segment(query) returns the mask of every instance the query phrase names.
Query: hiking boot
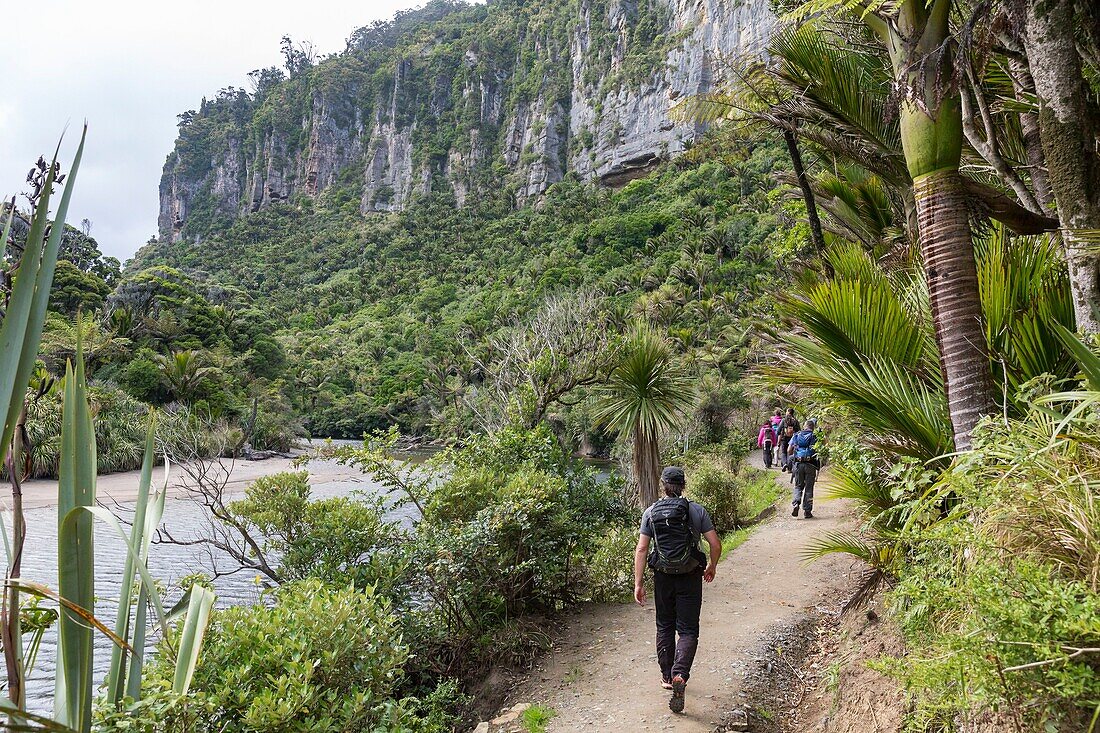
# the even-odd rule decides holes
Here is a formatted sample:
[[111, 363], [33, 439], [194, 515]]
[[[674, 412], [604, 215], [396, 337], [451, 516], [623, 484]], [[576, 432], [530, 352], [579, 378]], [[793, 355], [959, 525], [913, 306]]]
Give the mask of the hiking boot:
[[813, 512], [808, 511], [804, 513], [804, 518], [807, 519], [813, 519], [814, 517], [812, 513]]
[[668, 690], [673, 690], [673, 684], [670, 679], [662, 678], [661, 685], [662, 688]]
[[669, 702], [670, 710], [675, 713], [682, 713], [685, 706], [685, 700], [686, 682], [681, 675], [676, 675], [672, 681], [672, 695]]
[[795, 504], [793, 507], [791, 515], [793, 517], [798, 517], [799, 513], [799, 505]]

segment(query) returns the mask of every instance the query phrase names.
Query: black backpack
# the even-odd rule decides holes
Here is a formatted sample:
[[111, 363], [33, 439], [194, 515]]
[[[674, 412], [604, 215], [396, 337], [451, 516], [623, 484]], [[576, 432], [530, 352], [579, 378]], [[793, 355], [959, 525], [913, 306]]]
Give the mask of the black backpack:
[[681, 497], [667, 497], [659, 500], [650, 507], [650, 521], [653, 532], [652, 540], [654, 547], [648, 558], [648, 566], [654, 570], [669, 574], [684, 574], [690, 572], [700, 566], [696, 554], [696, 542], [692, 528], [688, 500]]

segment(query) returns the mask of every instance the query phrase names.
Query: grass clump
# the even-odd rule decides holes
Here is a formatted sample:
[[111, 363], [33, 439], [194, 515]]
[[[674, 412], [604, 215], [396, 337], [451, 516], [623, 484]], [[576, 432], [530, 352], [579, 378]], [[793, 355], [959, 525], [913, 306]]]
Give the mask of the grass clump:
[[736, 549], [749, 539], [755, 527], [746, 527], [725, 533], [722, 537], [722, 557], [724, 558], [731, 552]]
[[526, 709], [522, 714], [520, 719], [526, 733], [545, 733], [547, 723], [556, 715], [556, 711], [546, 706], [536, 704]]

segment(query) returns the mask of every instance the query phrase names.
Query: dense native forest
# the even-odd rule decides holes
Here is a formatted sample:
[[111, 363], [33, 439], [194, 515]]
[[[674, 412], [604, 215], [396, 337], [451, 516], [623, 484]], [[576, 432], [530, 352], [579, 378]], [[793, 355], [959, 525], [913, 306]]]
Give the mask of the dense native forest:
[[[124, 269], [101, 255], [89, 229], [62, 226], [76, 171], [41, 162], [30, 199], [7, 211], [2, 404], [7, 477], [60, 475], [60, 552], [59, 611], [30, 599], [55, 593], [9, 581], [1, 624], [10, 702], [23, 708], [29, 644], [53, 626], [60, 637], [55, 720], [75, 730], [208, 731], [463, 731], [497, 700], [483, 682], [494, 667], [527, 667], [551, 644], [544, 623], [586, 602], [620, 602], [629, 592], [637, 515], [655, 496], [658, 465], [683, 461], [693, 497], [709, 506], [731, 547], [745, 521], [776, 500], [775, 481], [740, 462], [767, 413], [787, 403], [821, 420], [832, 493], [859, 508], [859, 530], [820, 535], [811, 553], [851, 555], [862, 573], [850, 607], [881, 598], [907, 649], [870, 664], [904, 688], [906, 731], [1096, 731], [1100, 717], [1100, 510], [1098, 289], [1100, 285], [1100, 16], [1093, 3], [1065, 1], [784, 4], [764, 57], [729, 59], [718, 90], [676, 102], [676, 114], [712, 127], [688, 152], [615, 189], [570, 176], [522, 202], [508, 171], [496, 170], [460, 207], [448, 187], [422, 191], [397, 212], [363, 214], [363, 181], [349, 175], [314, 195], [301, 193], [238, 215], [200, 196], [181, 238], [152, 241]], [[215, 611], [210, 579], [191, 575], [177, 588], [161, 589], [143, 566], [166, 499], [148, 483], [155, 455], [204, 460], [290, 446], [298, 436], [367, 437], [361, 448], [331, 448], [331, 456], [373, 475], [386, 494], [315, 500], [303, 472], [261, 478], [240, 499], [199, 481], [228, 553], [270, 588], [265, 603]], [[181, 120], [182, 148], [225, 143], [227, 133], [293, 103], [274, 104], [371, 54], [479, 28], [510, 43], [517, 19], [558, 15], [540, 3], [498, 3], [469, 10], [440, 3], [355, 34], [351, 54], [320, 62], [288, 43], [286, 71], [269, 70], [253, 93], [230, 91]], [[102, 690], [91, 680], [93, 630], [80, 612], [95, 605], [90, 537], [95, 474], [145, 466], [127, 561], [110, 670]], [[403, 435], [434, 439], [450, 447], [421, 467], [392, 460]], [[663, 49], [658, 5], [639, 3], [637, 48]], [[618, 457], [623, 470], [605, 480], [575, 461], [577, 451]], [[57, 729], [37, 712], [10, 713], [28, 729]], [[635, 54], [639, 74], [652, 74], [652, 57]], [[414, 513], [411, 527], [393, 518], [395, 506]]]

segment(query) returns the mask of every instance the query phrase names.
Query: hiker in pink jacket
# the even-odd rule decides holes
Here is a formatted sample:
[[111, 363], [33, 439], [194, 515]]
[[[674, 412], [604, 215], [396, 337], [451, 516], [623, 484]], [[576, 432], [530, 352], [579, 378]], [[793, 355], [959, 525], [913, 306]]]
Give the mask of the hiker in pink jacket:
[[773, 456], [773, 449], [777, 440], [777, 436], [771, 421], [764, 424], [761, 428], [758, 437], [758, 445], [761, 449], [764, 464], [766, 468], [771, 468]]

